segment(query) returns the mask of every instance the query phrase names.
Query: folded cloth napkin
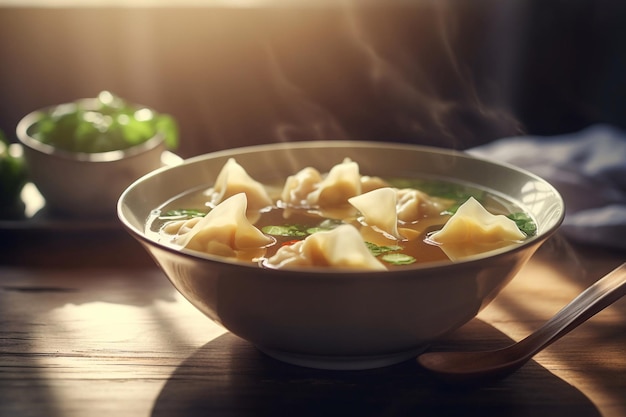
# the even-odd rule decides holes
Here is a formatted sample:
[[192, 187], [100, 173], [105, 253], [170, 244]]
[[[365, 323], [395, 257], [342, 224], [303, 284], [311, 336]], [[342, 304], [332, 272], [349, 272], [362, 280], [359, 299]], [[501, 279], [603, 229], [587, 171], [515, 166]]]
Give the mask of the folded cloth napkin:
[[566, 213], [560, 231], [567, 238], [577, 242], [621, 249], [626, 249], [626, 132], [608, 125], [594, 125], [575, 133], [552, 136], [524, 136], [504, 138], [466, 151], [471, 154], [480, 157], [506, 162], [527, 170], [547, 180], [561, 193], [566, 205]]

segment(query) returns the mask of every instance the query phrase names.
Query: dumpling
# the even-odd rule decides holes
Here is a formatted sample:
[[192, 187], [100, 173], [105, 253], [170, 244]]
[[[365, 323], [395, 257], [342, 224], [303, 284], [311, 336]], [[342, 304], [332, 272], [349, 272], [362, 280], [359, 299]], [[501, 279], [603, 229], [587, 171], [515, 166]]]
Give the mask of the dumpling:
[[384, 271], [388, 269], [370, 252], [359, 232], [354, 226], [346, 224], [337, 227], [333, 230], [314, 233], [303, 240], [291, 245], [281, 247], [275, 255], [266, 260], [265, 266], [276, 268], [313, 267], [317, 266], [326, 267], [333, 267], [358, 270], [365, 270]]
[[395, 189], [388, 187], [374, 190], [348, 199], [349, 203], [357, 209], [363, 217], [363, 222], [368, 226], [373, 227], [399, 240], [403, 239], [398, 230], [397, 223], [398, 217], [396, 211], [397, 198]]
[[342, 163], [335, 165], [324, 178], [316, 169], [309, 167], [305, 168], [296, 174], [288, 178], [281, 193], [281, 199], [288, 206], [334, 208], [346, 205], [348, 198], [361, 194], [361, 178], [358, 164], [346, 158]]
[[432, 197], [421, 191], [414, 189], [407, 188], [397, 190], [397, 206], [396, 208], [398, 220], [408, 223], [415, 222], [429, 216], [437, 216], [451, 205], [452, 202], [437, 198]]
[[465, 203], [460, 206], [456, 212], [446, 223], [442, 229], [432, 234], [430, 238], [433, 242], [442, 244], [449, 243], [460, 243], [464, 242], [479, 243], [485, 243], [501, 241], [518, 241], [523, 240], [526, 236], [517, 226], [515, 222], [503, 215], [494, 215], [490, 213], [474, 198], [470, 197]]
[[213, 187], [207, 191], [211, 199], [212, 205], [217, 205], [228, 198], [239, 193], [246, 193], [248, 209], [257, 210], [270, 206], [274, 203], [263, 185], [252, 178], [249, 175], [242, 166], [238, 164], [234, 158], [230, 158], [223, 167], [219, 174]]
[[197, 224], [201, 217], [194, 217], [190, 219], [178, 220], [169, 222], [164, 225], [161, 231], [167, 235], [173, 236], [186, 234]]
[[308, 204], [307, 199], [310, 194], [315, 190], [318, 184], [322, 182], [322, 176], [316, 168], [306, 167], [294, 175], [288, 177], [283, 188], [281, 195], [281, 200], [286, 204], [298, 207], [303, 206]]
[[526, 235], [519, 229], [514, 221], [503, 215], [494, 215], [490, 213], [474, 198], [470, 197], [456, 212], [448, 221], [441, 230], [432, 234], [428, 239], [438, 244], [447, 256], [454, 261], [473, 255], [481, 254], [508, 246], [513, 242], [517, 242], [525, 239]]
[[391, 186], [388, 182], [379, 177], [371, 176], [361, 176], [361, 192], [364, 193], [380, 188]]
[[177, 237], [173, 242], [189, 249], [216, 255], [232, 257], [237, 256], [238, 252], [253, 251], [267, 246], [274, 242], [272, 238], [264, 234], [251, 223], [246, 216], [247, 202], [246, 194], [240, 193], [225, 200], [219, 204], [205, 216], [199, 219], [188, 232]]
[[343, 162], [334, 166], [323, 180], [307, 198], [307, 202], [311, 205], [316, 205], [322, 207], [334, 207], [347, 204], [348, 198], [361, 194], [361, 178], [358, 164], [346, 157]]

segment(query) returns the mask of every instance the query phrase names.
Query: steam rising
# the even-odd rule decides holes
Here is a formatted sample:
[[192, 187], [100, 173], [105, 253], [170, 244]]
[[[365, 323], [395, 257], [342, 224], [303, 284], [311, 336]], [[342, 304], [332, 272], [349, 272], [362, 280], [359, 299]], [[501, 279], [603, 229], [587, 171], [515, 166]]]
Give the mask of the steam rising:
[[283, 121], [276, 122], [275, 136], [278, 141], [285, 142], [300, 140], [334, 140], [349, 139], [348, 135], [342, 128], [339, 123], [328, 110], [307, 98], [306, 92], [292, 82], [282, 70], [272, 50], [268, 47], [269, 64], [273, 75], [273, 83], [276, 93], [281, 101], [288, 103], [291, 114], [291, 122]]
[[377, 13], [376, 8], [360, 8], [346, 2], [337, 19], [305, 35], [329, 41], [321, 32], [328, 30], [336, 37], [331, 42], [313, 45], [325, 49], [300, 52], [299, 58], [310, 65], [306, 69], [302, 63], [293, 63], [293, 55], [285, 54], [286, 42], [266, 43], [266, 48], [273, 87], [279, 100], [286, 110], [285, 117], [275, 123], [273, 140], [280, 141], [323, 139], [357, 139], [411, 142], [454, 148], [463, 148], [475, 142], [482, 142], [501, 136], [521, 133], [520, 125], [502, 103], [485, 101], [479, 92], [473, 69], [461, 58], [467, 58], [467, 51], [460, 50], [463, 46], [459, 12], [444, 1], [427, 3], [427, 7], [410, 7], [389, 15]]
[[[221, 149], [281, 141], [348, 139], [403, 142], [454, 148], [465, 148], [521, 132], [509, 106], [515, 93], [515, 59], [518, 48], [515, 32], [525, 2], [434, 0], [249, 0], [247, 4], [226, 2], [196, 9], [177, 8], [154, 9], [51, 11], [57, 18], [41, 19], [40, 31], [30, 32], [24, 50], [38, 50], [39, 45], [59, 58], [46, 63], [46, 78], [32, 76], [26, 83], [6, 84], [9, 97], [24, 98], [23, 89], [38, 90], [37, 100], [53, 103], [89, 96], [95, 91], [108, 90], [176, 117], [181, 127], [181, 155], [185, 157]], [[7, 71], [20, 71], [15, 61], [8, 60]], [[68, 72], [66, 62], [74, 62], [74, 71]], [[48, 80], [57, 78], [62, 82], [50, 84]], [[20, 112], [18, 104], [9, 110]]]

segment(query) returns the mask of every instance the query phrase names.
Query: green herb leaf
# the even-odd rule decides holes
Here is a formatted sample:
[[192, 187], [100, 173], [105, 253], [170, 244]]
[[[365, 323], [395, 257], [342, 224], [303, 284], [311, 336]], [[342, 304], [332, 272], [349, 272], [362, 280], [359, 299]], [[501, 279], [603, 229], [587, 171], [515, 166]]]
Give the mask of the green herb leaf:
[[468, 189], [468, 187], [464, 185], [444, 181], [429, 179], [392, 179], [389, 181], [395, 188], [415, 188], [433, 197], [435, 197], [453, 200], [460, 203], [465, 202], [468, 198], [472, 196], [481, 202], [484, 198], [485, 192], [477, 189]]
[[507, 217], [515, 222], [518, 228], [524, 233], [528, 236], [534, 236], [537, 232], [537, 226], [530, 216], [525, 213], [521, 212], [517, 212], [509, 215]]
[[312, 234], [321, 231], [327, 231], [331, 230], [344, 223], [340, 220], [330, 219], [325, 219], [325, 220], [321, 222], [318, 226], [306, 229], [307, 234]]
[[367, 246], [370, 251], [374, 256], [378, 256], [391, 252], [395, 252], [403, 249], [402, 248], [402, 247], [394, 245], [395, 246], [380, 246], [370, 242], [365, 242]]
[[159, 216], [159, 219], [166, 220], [178, 220], [189, 219], [197, 217], [204, 217], [207, 213], [203, 211], [195, 209], [175, 209], [167, 211], [163, 214]]
[[163, 134], [165, 138], [165, 143], [169, 149], [177, 149], [179, 142], [179, 129], [178, 124], [175, 119], [171, 116], [167, 114], [158, 114], [156, 120], [156, 126], [157, 130]]
[[416, 262], [416, 259], [412, 256], [400, 253], [390, 253], [382, 255], [381, 259], [385, 262], [396, 265], [407, 265]]
[[306, 234], [310, 235], [321, 231], [327, 231], [331, 229], [328, 229], [324, 228], [317, 226], [319, 227], [315, 227], [307, 228], [306, 230]]
[[370, 242], [365, 242], [367, 246], [370, 251], [374, 256], [379, 257], [385, 262], [395, 265], [407, 265], [416, 262], [416, 259], [412, 256], [397, 252], [404, 249], [400, 246], [395, 245], [385, 246], [378, 245]]
[[22, 189], [27, 180], [28, 175], [25, 161], [22, 156], [15, 156], [10, 153], [10, 142], [5, 138], [4, 133], [0, 130], [0, 217], [4, 217], [5, 214], [17, 214], [21, 211], [18, 206], [21, 202], [19, 197]]
[[317, 226], [313, 227], [307, 227], [303, 225], [294, 224], [292, 225], [270, 225], [266, 226], [261, 229], [264, 233], [275, 236], [296, 237], [303, 237], [321, 231], [326, 231], [331, 230], [343, 223], [341, 220], [326, 219]]
[[275, 236], [294, 237], [302, 237], [307, 235], [307, 231], [303, 230], [303, 226], [299, 225], [268, 225], [261, 228], [263, 233]]

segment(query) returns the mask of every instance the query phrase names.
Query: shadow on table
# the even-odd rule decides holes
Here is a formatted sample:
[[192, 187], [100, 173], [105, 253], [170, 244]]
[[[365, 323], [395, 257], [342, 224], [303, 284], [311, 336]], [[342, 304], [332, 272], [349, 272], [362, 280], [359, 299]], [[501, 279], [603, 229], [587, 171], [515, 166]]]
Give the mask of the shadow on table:
[[[362, 371], [327, 371], [303, 368], [281, 363], [261, 353], [248, 343], [228, 332], [200, 348], [179, 366], [169, 379], [156, 400], [152, 413], [153, 417], [176, 415], [195, 416], [411, 416], [508, 416], [558, 417], [562, 416], [599, 417], [600, 413], [585, 395], [535, 362], [531, 362], [507, 379], [488, 385], [462, 388], [446, 386], [436, 381], [413, 361], [379, 369]], [[437, 344], [439, 350], [469, 343], [463, 334], [497, 334], [497, 330], [481, 321], [474, 320], [451, 338]], [[495, 338], [507, 339], [505, 335], [499, 334]]]

